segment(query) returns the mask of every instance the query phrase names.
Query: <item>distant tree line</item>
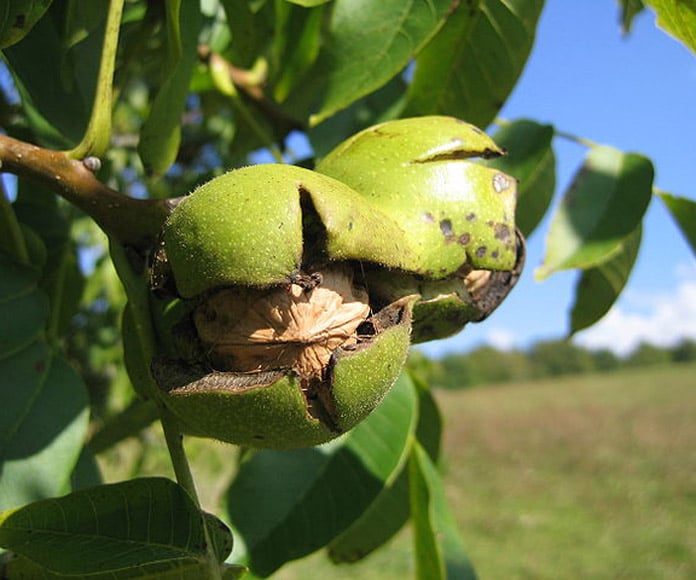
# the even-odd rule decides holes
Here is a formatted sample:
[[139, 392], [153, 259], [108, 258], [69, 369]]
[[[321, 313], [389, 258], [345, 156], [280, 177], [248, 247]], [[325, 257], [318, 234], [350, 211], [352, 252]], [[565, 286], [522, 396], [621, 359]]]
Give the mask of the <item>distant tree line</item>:
[[696, 340], [685, 339], [673, 347], [663, 348], [647, 343], [642, 343], [627, 356], [619, 357], [608, 349], [590, 350], [566, 340], [539, 341], [527, 350], [500, 350], [491, 346], [482, 346], [466, 353], [449, 354], [437, 359], [428, 357], [419, 350], [412, 351], [409, 360], [410, 369], [434, 387], [456, 389], [482, 384], [521, 381], [540, 378], [596, 372], [610, 372], [623, 368], [642, 367], [651, 365], [696, 362]]

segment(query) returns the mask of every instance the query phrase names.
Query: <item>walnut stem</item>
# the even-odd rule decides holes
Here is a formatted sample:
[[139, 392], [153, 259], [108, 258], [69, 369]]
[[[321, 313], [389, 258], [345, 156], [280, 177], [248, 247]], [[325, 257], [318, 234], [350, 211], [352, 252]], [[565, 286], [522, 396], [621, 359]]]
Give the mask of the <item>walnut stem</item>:
[[100, 182], [81, 160], [70, 159], [65, 153], [46, 149], [0, 134], [0, 170], [5, 171], [41, 184], [73, 204], [92, 217], [105, 233], [122, 244], [144, 249], [151, 244], [170, 210], [165, 200], [143, 200], [131, 198], [120, 193]]

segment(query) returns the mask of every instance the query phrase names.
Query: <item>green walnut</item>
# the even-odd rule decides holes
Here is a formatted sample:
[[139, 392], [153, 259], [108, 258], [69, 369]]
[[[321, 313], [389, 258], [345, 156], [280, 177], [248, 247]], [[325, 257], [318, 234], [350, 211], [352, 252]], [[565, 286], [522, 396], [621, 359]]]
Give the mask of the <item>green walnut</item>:
[[153, 362], [151, 370], [165, 404], [178, 417], [187, 432], [242, 445], [265, 448], [291, 448], [321, 444], [349, 430], [368, 415], [382, 400], [402, 369], [410, 342], [410, 313], [414, 297], [401, 297], [378, 310], [372, 307], [360, 263], [400, 265], [403, 256], [409, 254], [408, 239], [395, 222], [372, 207], [348, 186], [312, 171], [284, 165], [260, 165], [233, 171], [209, 182], [178, 204], [165, 224], [153, 265], [153, 279], [160, 295], [164, 287], [175, 287], [177, 299], [155, 298], [161, 353]]
[[376, 208], [390, 216], [407, 232], [412, 243], [412, 250], [400, 271], [367, 270], [367, 281], [376, 304], [384, 304], [405, 295], [416, 294], [420, 296], [413, 313], [413, 343], [442, 338], [458, 332], [468, 323], [482, 321], [500, 304], [519, 278], [524, 263], [525, 251], [524, 239], [516, 229], [514, 219], [517, 191], [515, 179], [485, 164], [485, 160], [505, 154], [488, 136], [475, 126], [451, 117], [429, 116], [390, 121], [369, 128], [344, 141], [319, 162], [316, 171], [340, 180], [361, 194]]
[[315, 171], [284, 165], [258, 165], [232, 171], [203, 185], [175, 207], [164, 226], [151, 269], [152, 298], [160, 351], [150, 367], [162, 400], [180, 420], [187, 432], [252, 447], [289, 448], [322, 444], [355, 426], [379, 404], [401, 371], [411, 341], [429, 340], [457, 332], [468, 322], [483, 320], [503, 299], [519, 277], [524, 257], [524, 242], [514, 226], [516, 180], [485, 165], [485, 159], [502, 153], [490, 139], [475, 127], [447, 117], [428, 117], [390, 122], [368, 129], [347, 140], [322, 160]]

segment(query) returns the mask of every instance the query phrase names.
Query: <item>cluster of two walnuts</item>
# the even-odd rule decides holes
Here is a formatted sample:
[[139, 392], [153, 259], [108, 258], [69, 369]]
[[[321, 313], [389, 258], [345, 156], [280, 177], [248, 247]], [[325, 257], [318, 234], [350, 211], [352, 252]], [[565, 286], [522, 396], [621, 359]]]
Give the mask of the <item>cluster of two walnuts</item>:
[[286, 165], [258, 165], [232, 171], [208, 182], [178, 204], [165, 224], [152, 267], [153, 299], [157, 304], [160, 351], [151, 366], [162, 399], [189, 433], [256, 447], [289, 448], [321, 444], [354, 427], [379, 404], [401, 371], [410, 343], [445, 337], [458, 331], [468, 322], [482, 320], [499, 304], [517, 280], [523, 263], [524, 244], [514, 225], [516, 186], [514, 179], [484, 164], [486, 159], [502, 153], [490, 138], [473, 126], [449, 117], [427, 117], [387, 122], [356, 134], [322, 159], [313, 171]]

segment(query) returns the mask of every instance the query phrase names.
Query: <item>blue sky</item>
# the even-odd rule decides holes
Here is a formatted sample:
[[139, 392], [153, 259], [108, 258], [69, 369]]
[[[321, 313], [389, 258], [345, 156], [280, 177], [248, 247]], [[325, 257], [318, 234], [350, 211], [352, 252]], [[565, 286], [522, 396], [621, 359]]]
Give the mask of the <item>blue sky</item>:
[[[666, 191], [693, 199], [696, 195], [696, 148], [693, 143], [696, 132], [696, 56], [655, 26], [654, 13], [645, 10], [636, 20], [631, 34], [624, 37], [620, 31], [618, 3], [609, 1], [579, 2], [549, 0], [542, 14], [534, 50], [518, 85], [499, 116], [511, 120], [525, 117], [552, 124], [559, 130], [624, 150], [639, 152], [651, 158], [656, 166], [656, 185]], [[622, 297], [602, 322], [576, 336], [576, 342], [591, 347], [608, 347], [623, 355], [643, 340], [664, 346], [687, 336], [696, 339], [696, 260], [659, 199], [654, 198], [647, 213], [642, 247], [634, 270]], [[470, 325], [456, 337], [423, 345], [422, 349], [433, 356], [453, 351], [465, 351], [485, 342], [501, 347], [525, 347], [537, 340], [564, 337], [568, 332], [576, 272], [559, 273], [540, 283], [533, 280], [533, 270], [541, 263], [548, 217], [530, 238], [527, 267], [520, 282], [502, 306], [482, 324]], [[557, 157], [557, 196], [568, 184], [587, 150], [573, 143], [556, 137], [554, 144]]]

